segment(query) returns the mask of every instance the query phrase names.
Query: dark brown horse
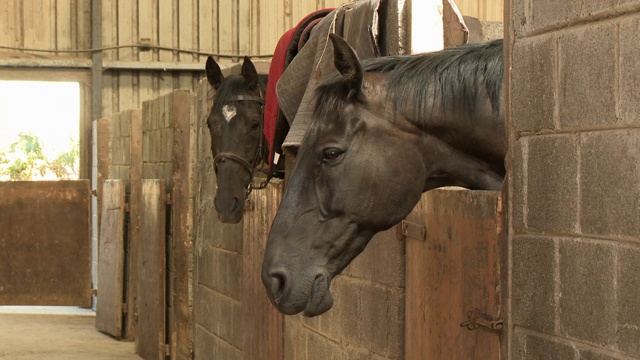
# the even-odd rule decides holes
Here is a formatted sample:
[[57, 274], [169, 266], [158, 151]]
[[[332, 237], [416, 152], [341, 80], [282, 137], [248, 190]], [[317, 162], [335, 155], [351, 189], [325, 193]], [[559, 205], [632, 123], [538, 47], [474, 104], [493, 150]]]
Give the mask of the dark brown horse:
[[241, 220], [247, 195], [255, 187], [254, 176], [260, 163], [266, 160], [268, 150], [266, 145], [262, 128], [263, 116], [264, 98], [268, 75], [259, 75], [250, 59], [245, 56], [240, 75], [232, 75], [225, 78], [219, 66], [211, 56], [206, 61], [206, 73], [208, 81], [215, 91], [212, 108], [207, 120], [211, 138], [211, 146], [217, 180], [217, 186], [215, 198], [215, 205], [220, 221], [227, 223], [237, 223]]
[[503, 49], [502, 41], [460, 47], [423, 55], [376, 58], [361, 64], [354, 52], [346, 42], [337, 36], [331, 35], [334, 52], [334, 64], [340, 74], [318, 86], [313, 121], [301, 145], [296, 163], [271, 230], [262, 269], [262, 279], [273, 304], [284, 314], [302, 313], [315, 317], [331, 308], [333, 301], [329, 291], [330, 283], [365, 247], [375, 233], [389, 228], [407, 216], [419, 200], [423, 192], [438, 187], [452, 185], [476, 189], [500, 189], [505, 172], [504, 159], [507, 149], [502, 103]]

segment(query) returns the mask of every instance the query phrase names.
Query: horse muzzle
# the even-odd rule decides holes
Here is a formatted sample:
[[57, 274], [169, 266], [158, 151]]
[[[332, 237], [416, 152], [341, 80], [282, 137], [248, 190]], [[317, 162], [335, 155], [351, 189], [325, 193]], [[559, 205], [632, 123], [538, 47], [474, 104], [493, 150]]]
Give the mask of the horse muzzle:
[[329, 290], [331, 279], [330, 275], [323, 271], [314, 272], [315, 275], [310, 276], [306, 275], [301, 276], [299, 272], [291, 272], [284, 268], [269, 269], [268, 267], [263, 267], [262, 276], [262, 280], [267, 290], [267, 293], [274, 306], [282, 313], [288, 315], [293, 315], [301, 312], [306, 316], [310, 317], [319, 315], [329, 310], [333, 304], [333, 299]]

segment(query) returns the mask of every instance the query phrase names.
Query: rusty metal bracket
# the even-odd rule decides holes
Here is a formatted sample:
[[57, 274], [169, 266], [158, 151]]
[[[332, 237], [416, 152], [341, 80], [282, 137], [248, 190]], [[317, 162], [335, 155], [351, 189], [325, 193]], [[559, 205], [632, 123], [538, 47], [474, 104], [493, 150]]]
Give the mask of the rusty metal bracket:
[[426, 240], [426, 227], [422, 225], [406, 220], [403, 220], [398, 224], [396, 226], [396, 236], [397, 240], [406, 240], [407, 237], [418, 240]]
[[460, 323], [460, 327], [465, 327], [469, 330], [476, 330], [481, 326], [498, 332], [503, 329], [503, 320], [497, 317], [487, 314], [476, 308], [467, 312], [467, 320]]

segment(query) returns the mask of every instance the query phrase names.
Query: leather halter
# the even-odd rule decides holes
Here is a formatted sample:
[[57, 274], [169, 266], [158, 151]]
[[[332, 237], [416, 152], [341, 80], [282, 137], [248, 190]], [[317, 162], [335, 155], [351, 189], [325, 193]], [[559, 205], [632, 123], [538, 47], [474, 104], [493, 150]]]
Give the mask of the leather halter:
[[[248, 195], [254, 189], [264, 189], [269, 181], [269, 177], [264, 181], [257, 185], [254, 185], [254, 178], [255, 170], [259, 162], [264, 146], [264, 135], [260, 134], [258, 137], [258, 145], [255, 153], [251, 161], [249, 161], [243, 157], [231, 152], [221, 152], [216, 155], [213, 160], [214, 170], [217, 175], [218, 169], [218, 163], [228, 160], [233, 161], [241, 165], [246, 170], [247, 170], [250, 176], [250, 180], [246, 190]], [[261, 118], [263, 118], [264, 104], [264, 100], [262, 97], [249, 95], [237, 95], [226, 100], [229, 101], [255, 101], [261, 104]], [[261, 91], [259, 95], [263, 95]]]

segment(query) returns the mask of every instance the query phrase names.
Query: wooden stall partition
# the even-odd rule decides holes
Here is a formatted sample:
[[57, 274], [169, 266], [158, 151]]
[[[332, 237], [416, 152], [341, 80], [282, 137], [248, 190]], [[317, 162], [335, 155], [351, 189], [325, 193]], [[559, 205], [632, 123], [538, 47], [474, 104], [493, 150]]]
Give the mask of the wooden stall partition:
[[131, 110], [130, 121], [130, 160], [129, 183], [129, 219], [128, 240], [126, 244], [126, 261], [127, 267], [125, 272], [126, 276], [126, 299], [127, 305], [126, 320], [124, 331], [124, 337], [129, 340], [135, 340], [136, 319], [138, 291], [138, 259], [140, 252], [141, 225], [142, 159], [142, 110]]
[[502, 310], [500, 293], [500, 251], [503, 241], [503, 213], [500, 192], [440, 189], [427, 192], [406, 220], [398, 226], [406, 240], [406, 352], [406, 360], [423, 359], [475, 359], [498, 360], [500, 356], [500, 335]]
[[124, 252], [125, 187], [123, 180], [111, 180], [103, 181], [102, 217], [100, 229], [98, 252], [98, 288], [96, 308], [95, 327], [99, 330], [117, 338], [121, 337], [123, 332], [124, 271], [125, 263]]
[[171, 238], [168, 263], [170, 274], [170, 296], [169, 300], [171, 359], [177, 360], [190, 358], [193, 350], [193, 243], [195, 236], [195, 230], [193, 225], [194, 211], [194, 199], [196, 190], [197, 130], [196, 99], [194, 93], [188, 90], [175, 90], [172, 94], [171, 114], [165, 114], [172, 119], [173, 127], [172, 177]]
[[91, 263], [90, 202], [91, 194], [89, 180], [76, 180], [74, 181], [24, 181], [0, 182], [0, 305], [46, 305], [91, 307]]
[[98, 229], [100, 229], [100, 225], [102, 209], [102, 201], [103, 197], [102, 192], [102, 184], [105, 180], [110, 178], [109, 174], [110, 154], [109, 146], [110, 140], [110, 130], [111, 120], [108, 118], [102, 118], [97, 121], [96, 133], [97, 131], [97, 190], [96, 188], [98, 219]]
[[243, 342], [243, 358], [249, 360], [279, 360], [284, 359], [284, 341], [283, 332], [284, 316], [273, 307], [268, 298], [261, 280], [261, 267], [271, 226], [281, 200], [284, 186], [282, 181], [273, 179], [265, 190], [253, 191], [249, 198], [250, 204], [244, 215], [243, 246], [243, 296], [242, 300], [244, 337]]
[[166, 209], [167, 205], [165, 180], [146, 179], [142, 181], [141, 196], [141, 229], [140, 248], [145, 250], [140, 252], [138, 260], [138, 318], [136, 332], [136, 351], [144, 360], [164, 360], [166, 352], [166, 254], [166, 224]]

